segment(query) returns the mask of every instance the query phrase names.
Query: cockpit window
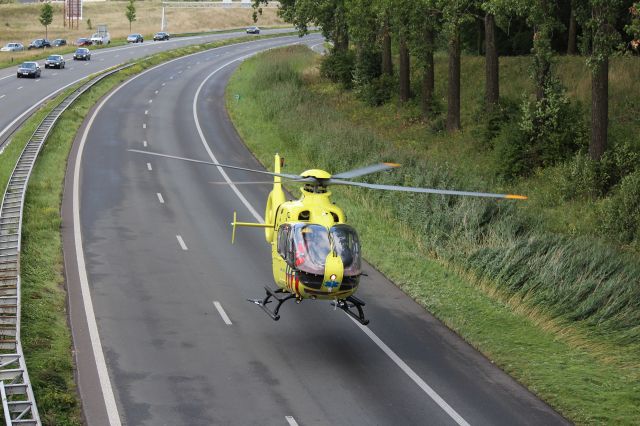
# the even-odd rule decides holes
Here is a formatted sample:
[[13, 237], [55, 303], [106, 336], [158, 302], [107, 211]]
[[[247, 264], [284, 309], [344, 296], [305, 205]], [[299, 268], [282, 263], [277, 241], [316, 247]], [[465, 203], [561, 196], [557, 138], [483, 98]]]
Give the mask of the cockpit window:
[[337, 225], [328, 230], [320, 225], [299, 223], [293, 225], [288, 236], [292, 253], [286, 258], [294, 267], [308, 273], [319, 275], [324, 275], [325, 261], [332, 248], [337, 255], [341, 257], [344, 267], [345, 276], [359, 275], [361, 271], [360, 252], [359, 240], [354, 229], [347, 225]]

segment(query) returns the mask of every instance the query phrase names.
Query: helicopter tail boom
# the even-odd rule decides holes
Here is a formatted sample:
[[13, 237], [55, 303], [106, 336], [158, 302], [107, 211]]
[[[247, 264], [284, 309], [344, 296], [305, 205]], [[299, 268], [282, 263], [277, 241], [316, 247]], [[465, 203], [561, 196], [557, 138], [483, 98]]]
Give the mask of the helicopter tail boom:
[[236, 227], [238, 226], [249, 227], [272, 228], [273, 228], [273, 224], [263, 223], [238, 222], [237, 219], [237, 213], [238, 212], [234, 211], [233, 222], [230, 224], [233, 226], [232, 237], [232, 244], [234, 243], [235, 239], [235, 235]]

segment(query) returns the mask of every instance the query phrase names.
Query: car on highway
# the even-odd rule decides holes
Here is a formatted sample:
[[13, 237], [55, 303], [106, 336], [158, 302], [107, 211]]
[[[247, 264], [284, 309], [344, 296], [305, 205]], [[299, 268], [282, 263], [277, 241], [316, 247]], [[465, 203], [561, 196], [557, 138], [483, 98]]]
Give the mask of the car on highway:
[[84, 38], [79, 38], [77, 39], [75, 44], [78, 46], [89, 46], [93, 44], [90, 38], [86, 38], [82, 37]]
[[95, 45], [108, 44], [110, 44], [110, 34], [107, 32], [97, 32], [99, 33], [94, 33], [91, 38], [91, 42]]
[[65, 46], [67, 45], [67, 43], [66, 39], [56, 39], [50, 44], [54, 47], [58, 47]]
[[38, 63], [33, 61], [29, 61], [21, 64], [17, 71], [17, 77], [19, 78], [26, 77], [30, 77], [37, 78], [41, 76], [41, 69]]
[[170, 38], [170, 34], [166, 32], [158, 32], [154, 34], [153, 39], [154, 41], [169, 40]]
[[90, 60], [91, 58], [91, 52], [86, 48], [79, 48], [74, 52], [73, 56], [73, 60]]
[[247, 28], [246, 29], [246, 33], [249, 34], [259, 34], [260, 32], [260, 28], [256, 26], [251, 26]]
[[50, 42], [48, 40], [44, 39], [36, 39], [32, 41], [28, 47], [28, 50], [35, 49], [46, 48], [50, 48], [51, 46]]
[[63, 56], [61, 55], [49, 55], [45, 61], [45, 68], [56, 68], [60, 69], [65, 68], [66, 63]]
[[127, 38], [127, 43], [143, 43], [144, 41], [143, 36], [140, 34], [129, 34]]
[[10, 42], [12, 43], [7, 43], [4, 47], [0, 48], [0, 51], [5, 52], [9, 52], [22, 51], [24, 50], [24, 46], [20, 43], [14, 42]]

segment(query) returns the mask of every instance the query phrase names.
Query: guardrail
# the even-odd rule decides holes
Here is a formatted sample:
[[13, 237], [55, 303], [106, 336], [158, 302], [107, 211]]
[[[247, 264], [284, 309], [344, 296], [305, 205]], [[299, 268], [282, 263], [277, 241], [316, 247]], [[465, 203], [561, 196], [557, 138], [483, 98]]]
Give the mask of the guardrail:
[[27, 185], [37, 157], [51, 130], [62, 113], [83, 93], [104, 78], [134, 64], [126, 64], [108, 71], [87, 82], [68, 96], [45, 117], [37, 128], [24, 148], [8, 182], [0, 208], [0, 392], [3, 407], [2, 416], [7, 426], [19, 425], [40, 426], [41, 422], [28, 374], [20, 339], [21, 286], [20, 273], [20, 260], [22, 216]]

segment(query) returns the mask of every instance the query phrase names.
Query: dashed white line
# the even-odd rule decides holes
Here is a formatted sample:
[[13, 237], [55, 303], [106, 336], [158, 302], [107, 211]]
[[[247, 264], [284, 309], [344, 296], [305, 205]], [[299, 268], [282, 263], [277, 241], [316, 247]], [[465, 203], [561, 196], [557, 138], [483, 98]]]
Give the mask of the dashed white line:
[[298, 424], [295, 419], [291, 416], [285, 416], [285, 418], [289, 426], [298, 426]]
[[20, 86], [16, 89], [19, 90], [20, 90], [24, 87], [22, 86]]
[[151, 98], [148, 102], [148, 103], [152, 103], [153, 101]]
[[147, 169], [150, 171], [152, 171], [152, 167], [151, 163], [147, 163]]
[[147, 147], [148, 145], [147, 141], [145, 141], [147, 140], [143, 141], [143, 147]]
[[177, 72], [179, 73], [177, 74], [180, 74], [184, 71], [181, 70]]
[[39, 78], [34, 81], [38, 82], [40, 81], [40, 78]]
[[170, 78], [170, 80], [174, 79], [174, 76], [170, 76], [169, 80]]
[[161, 193], [157, 193], [157, 197], [159, 202], [162, 204], [166, 203], [165, 202], [163, 197]]
[[85, 63], [84, 66], [88, 66], [89, 64], [90, 63]]
[[182, 249], [182, 250], [187, 251], [188, 249], [183, 239], [180, 235], [176, 235], [177, 239], [179, 244]]
[[143, 127], [142, 125], [143, 129], [146, 129], [146, 123], [143, 123]]
[[164, 87], [166, 84], [167, 83], [163, 83], [160, 85]]
[[4, 98], [6, 95], [4, 94], [2, 95], [0, 95], [0, 99]]
[[159, 92], [158, 90], [155, 90], [155, 91], [156, 96]]
[[215, 307], [225, 323], [225, 324], [230, 325], [232, 325], [232, 323], [224, 310], [221, 305], [219, 301], [213, 301], [213, 303]]
[[52, 73], [52, 76], [54, 76], [58, 75], [58, 73]]
[[144, 114], [147, 115], [148, 115], [148, 110], [145, 110]]

